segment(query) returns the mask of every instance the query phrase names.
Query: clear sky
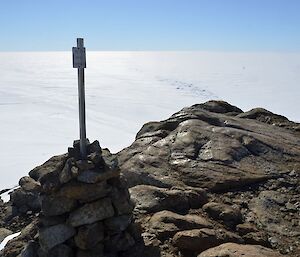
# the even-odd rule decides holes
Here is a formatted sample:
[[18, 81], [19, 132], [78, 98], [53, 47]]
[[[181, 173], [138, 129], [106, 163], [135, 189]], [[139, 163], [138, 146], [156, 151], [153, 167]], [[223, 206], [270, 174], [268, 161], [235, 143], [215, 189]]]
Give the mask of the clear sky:
[[70, 50], [71, 46], [75, 44], [75, 37], [84, 37], [88, 50], [175, 50], [232, 51], [300, 51], [300, 0], [84, 0], [0, 0], [0, 51], [51, 51]]

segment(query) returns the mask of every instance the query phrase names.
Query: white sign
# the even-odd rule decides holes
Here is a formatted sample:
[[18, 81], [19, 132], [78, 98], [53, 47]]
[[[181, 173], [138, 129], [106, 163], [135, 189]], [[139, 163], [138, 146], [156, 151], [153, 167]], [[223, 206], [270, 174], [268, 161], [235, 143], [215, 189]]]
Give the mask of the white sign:
[[86, 68], [86, 54], [85, 47], [74, 47], [72, 48], [73, 56], [73, 68]]

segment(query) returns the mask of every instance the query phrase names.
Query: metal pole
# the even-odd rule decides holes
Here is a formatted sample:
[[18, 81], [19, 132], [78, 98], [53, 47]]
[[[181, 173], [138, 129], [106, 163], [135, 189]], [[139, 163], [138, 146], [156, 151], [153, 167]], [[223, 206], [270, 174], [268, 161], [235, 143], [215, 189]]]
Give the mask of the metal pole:
[[[85, 94], [84, 73], [84, 68], [79, 66], [78, 71], [78, 85], [79, 105], [79, 117], [80, 137], [80, 151], [81, 157], [82, 159], [86, 159], [87, 155], [87, 147], [86, 142], [87, 144], [86, 133], [86, 125], [85, 104]], [[77, 38], [77, 48], [83, 48], [84, 46], [83, 39], [81, 38]]]

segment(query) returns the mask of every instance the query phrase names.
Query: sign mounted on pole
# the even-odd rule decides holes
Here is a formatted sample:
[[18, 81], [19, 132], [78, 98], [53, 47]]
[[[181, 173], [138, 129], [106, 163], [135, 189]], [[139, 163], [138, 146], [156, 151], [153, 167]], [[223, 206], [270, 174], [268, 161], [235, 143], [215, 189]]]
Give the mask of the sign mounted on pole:
[[83, 38], [77, 38], [77, 47], [73, 47], [72, 49], [73, 57], [73, 68], [77, 68], [78, 70], [78, 88], [79, 110], [79, 116], [80, 138], [80, 151], [81, 157], [82, 159], [86, 159], [87, 155], [87, 148], [86, 127], [85, 106], [85, 95], [84, 74], [84, 68], [86, 68], [86, 54], [84, 46]]
[[82, 41], [82, 46], [73, 47], [72, 49], [73, 55], [73, 68], [86, 68], [86, 54], [85, 47], [83, 47], [83, 43]]

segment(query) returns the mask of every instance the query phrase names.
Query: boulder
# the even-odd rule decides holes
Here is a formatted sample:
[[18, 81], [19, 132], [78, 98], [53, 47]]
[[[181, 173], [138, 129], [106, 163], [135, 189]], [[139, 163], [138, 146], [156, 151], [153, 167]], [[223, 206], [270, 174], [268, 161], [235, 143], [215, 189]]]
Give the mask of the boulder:
[[91, 224], [95, 222], [103, 220], [111, 217], [114, 216], [114, 209], [112, 205], [111, 200], [108, 198], [103, 198], [103, 199], [90, 203], [88, 203], [79, 208], [72, 212], [71, 212], [69, 217], [68, 222], [71, 226], [76, 227], [87, 224]]
[[257, 257], [261, 256], [266, 257], [279, 257], [284, 256], [271, 249], [263, 247], [259, 245], [242, 245], [234, 243], [226, 243], [224, 244], [220, 244], [222, 245], [207, 250], [201, 253], [198, 257], [241, 257], [239, 256], [248, 257]]
[[119, 216], [115, 216], [104, 220], [105, 231], [110, 234], [116, 234], [125, 230], [129, 226], [132, 221], [132, 215], [123, 215]]
[[94, 248], [96, 245], [104, 239], [104, 234], [103, 225], [101, 222], [97, 222], [99, 223], [96, 223], [79, 227], [78, 232], [74, 238], [76, 246], [83, 250], [88, 249]]
[[110, 240], [105, 241], [104, 244], [104, 250], [108, 252], [118, 252], [125, 251], [129, 249], [135, 244], [135, 241], [130, 234], [126, 232], [121, 232], [123, 233], [120, 233], [111, 237]]
[[65, 242], [65, 241], [74, 236], [76, 232], [75, 229], [65, 224], [60, 224], [44, 228], [39, 231], [39, 243], [42, 249], [48, 252], [50, 250], [54, 247]]
[[38, 249], [38, 243], [32, 240], [27, 243], [27, 244], [21, 252], [17, 257], [38, 257], [38, 253], [37, 255]]
[[92, 250], [85, 250], [79, 249], [77, 250], [76, 257], [109, 257], [108, 255], [104, 255], [103, 251], [104, 245], [101, 243], [100, 243]]
[[223, 243], [230, 242], [241, 243], [242, 239], [237, 235], [231, 232], [224, 230], [220, 230], [222, 229], [217, 230], [205, 228], [201, 229], [196, 229], [177, 232], [173, 238], [173, 243], [180, 251], [194, 253], [199, 253], [207, 249], [214, 247]]
[[72, 210], [77, 206], [76, 200], [60, 196], [61, 195], [44, 195], [42, 198], [41, 202], [41, 206], [42, 214], [46, 216], [55, 216], [70, 212]]
[[64, 197], [75, 200], [78, 200], [82, 202], [90, 202], [104, 197], [108, 195], [111, 190], [111, 187], [107, 184], [106, 180], [99, 183], [93, 184], [80, 183], [80, 182], [73, 181], [71, 182], [66, 184], [60, 189], [58, 194], [62, 197]]
[[22, 177], [19, 181], [19, 184], [21, 188], [25, 191], [34, 192], [39, 192], [41, 188], [41, 187], [40, 183], [36, 181], [28, 176], [24, 176], [26, 177]]
[[117, 177], [120, 175], [120, 171], [116, 169], [114, 170], [100, 171], [96, 169], [92, 170], [86, 170], [81, 173], [80, 174], [77, 178], [78, 181], [86, 183], [95, 183], [103, 181], [105, 181], [112, 178]]
[[30, 177], [37, 181], [41, 180], [46, 174], [53, 173], [57, 173], [64, 167], [65, 163], [68, 158], [68, 154], [64, 154], [62, 155], [55, 156], [51, 158], [43, 164], [39, 166], [38, 166], [29, 172]]
[[132, 212], [134, 208], [134, 203], [131, 201], [128, 189], [119, 189], [113, 188], [112, 192], [111, 192], [110, 196], [112, 200], [112, 203], [116, 212], [116, 215], [120, 216], [123, 215], [132, 214]]
[[10, 199], [12, 203], [12, 205], [17, 207], [19, 211], [20, 212], [25, 213], [29, 210], [35, 211], [39, 211], [41, 207], [40, 205], [39, 196], [38, 192], [34, 192], [28, 191], [23, 190], [23, 188], [16, 188], [10, 195]]
[[233, 206], [228, 206], [230, 205], [214, 202], [209, 202], [203, 206], [203, 210], [207, 212], [211, 217], [215, 219], [222, 220], [226, 225], [235, 227], [234, 226], [242, 222], [242, 215], [240, 210], [238, 206], [237, 205]]
[[201, 206], [207, 202], [207, 197], [205, 191], [200, 189], [179, 188], [169, 189], [146, 185], [140, 185], [130, 188], [131, 199], [132, 199], [136, 206], [135, 208], [140, 211], [148, 213], [161, 211], [162, 210], [167, 210], [183, 212], [192, 208], [196, 208]]
[[13, 234], [13, 232], [5, 228], [0, 228], [0, 243], [8, 236], [12, 234]]
[[205, 228], [212, 228], [213, 225], [206, 219], [198, 215], [182, 215], [178, 214], [168, 211], [162, 211], [154, 214], [151, 218], [149, 222], [149, 231], [157, 235], [158, 239], [166, 239], [171, 238], [178, 232], [184, 230], [198, 229]]

